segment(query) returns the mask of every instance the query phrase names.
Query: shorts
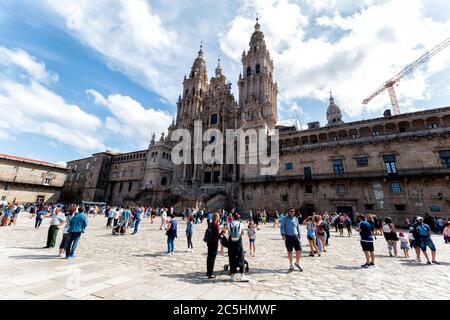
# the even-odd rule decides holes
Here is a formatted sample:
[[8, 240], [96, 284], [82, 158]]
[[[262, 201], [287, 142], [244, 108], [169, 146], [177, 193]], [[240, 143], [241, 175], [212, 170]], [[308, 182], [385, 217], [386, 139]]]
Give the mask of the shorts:
[[430, 237], [422, 237], [424, 238], [420, 238], [419, 245], [422, 251], [425, 252], [427, 248], [427, 245], [431, 250], [432, 251], [436, 251], [435, 245]]
[[311, 240], [315, 240], [315, 236], [307, 236], [307, 239]]
[[363, 251], [373, 252], [374, 250], [374, 246], [373, 242], [360, 241], [361, 245]]
[[296, 252], [301, 251], [301, 245], [300, 238], [297, 236], [287, 236], [286, 234], [285, 239], [286, 237], [285, 244], [286, 248], [288, 252], [292, 252], [295, 249]]
[[249, 239], [249, 243], [255, 243], [255, 240], [257, 239]]

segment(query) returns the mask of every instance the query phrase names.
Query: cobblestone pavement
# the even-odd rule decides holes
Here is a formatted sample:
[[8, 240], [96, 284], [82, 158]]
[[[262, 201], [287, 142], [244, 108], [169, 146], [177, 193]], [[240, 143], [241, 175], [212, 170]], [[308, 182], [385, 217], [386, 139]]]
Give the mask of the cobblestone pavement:
[[[389, 257], [386, 242], [380, 236], [375, 243], [376, 267], [362, 270], [360, 266], [364, 259], [356, 233], [351, 237], [339, 237], [333, 231], [327, 253], [320, 257], [309, 257], [304, 226], [302, 236], [303, 254], [301, 262], [305, 272], [288, 272], [288, 261], [283, 242], [280, 238], [279, 232], [271, 223], [261, 227], [257, 234], [257, 257], [245, 257], [250, 264], [249, 283], [230, 283], [228, 274], [222, 268], [227, 262], [227, 256], [218, 255], [215, 267], [217, 278], [213, 280], [206, 279], [206, 247], [202, 240], [206, 223], [195, 226], [194, 243], [196, 250], [192, 253], [187, 252], [184, 234], [185, 224], [180, 221], [174, 256], [165, 256], [166, 238], [164, 231], [159, 230], [159, 223], [151, 224], [148, 218], [143, 220], [139, 235], [112, 236], [110, 228], [105, 228], [106, 221], [104, 217], [90, 217], [87, 232], [80, 239], [76, 259], [68, 260], [57, 257], [57, 249], [40, 249], [45, 245], [49, 220], [44, 221], [40, 230], [35, 230], [27, 215], [22, 215], [16, 226], [0, 228], [0, 299], [225, 299], [229, 300], [248, 299], [450, 299], [450, 246], [445, 245], [441, 236], [433, 236], [438, 252], [439, 265], [429, 265], [400, 257]], [[62, 235], [61, 230], [58, 236], [58, 245]], [[246, 248], [249, 241], [245, 238]]]

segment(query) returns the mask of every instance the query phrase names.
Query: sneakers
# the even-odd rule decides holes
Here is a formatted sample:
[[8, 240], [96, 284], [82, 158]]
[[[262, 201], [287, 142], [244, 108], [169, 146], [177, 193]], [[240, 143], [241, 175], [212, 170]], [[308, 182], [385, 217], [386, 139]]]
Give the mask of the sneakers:
[[441, 264], [435, 260], [432, 260], [432, 263], [437, 264]]
[[248, 278], [244, 277], [246, 276], [242, 274], [241, 278], [240, 279], [241, 282], [249, 282]]
[[314, 257], [314, 254], [312, 253], [309, 254], [310, 257]]
[[427, 264], [429, 265], [433, 264], [429, 261], [427, 261]]
[[372, 262], [368, 264], [370, 265], [368, 266], [374, 266], [376, 265]]
[[303, 270], [299, 264], [297, 263], [295, 263], [296, 268], [297, 266], [298, 271], [303, 272]]
[[235, 279], [234, 274], [230, 276], [230, 282], [235, 282]]
[[290, 272], [294, 271], [294, 266], [291, 264], [289, 268], [289, 272]]
[[371, 265], [367, 263], [366, 263], [360, 266], [363, 268], [367, 268]]
[[214, 279], [217, 277], [215, 275], [212, 275], [208, 276], [208, 279]]

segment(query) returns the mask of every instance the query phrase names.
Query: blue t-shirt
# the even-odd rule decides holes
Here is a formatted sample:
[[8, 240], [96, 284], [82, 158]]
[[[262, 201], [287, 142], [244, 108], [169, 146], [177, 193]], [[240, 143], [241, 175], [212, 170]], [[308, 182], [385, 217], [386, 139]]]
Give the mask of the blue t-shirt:
[[429, 226], [427, 224], [423, 223], [417, 225], [418, 232], [420, 237], [429, 237], [429, 231], [431, 230]]
[[361, 221], [360, 224], [359, 228], [360, 232], [361, 241], [368, 242], [373, 242], [373, 237], [371, 231], [372, 228], [371, 227], [370, 223], [367, 221]]
[[41, 210], [37, 211], [36, 215], [36, 219], [39, 220], [43, 219], [42, 218], [42, 216], [44, 216], [48, 214], [49, 213], [45, 210]]

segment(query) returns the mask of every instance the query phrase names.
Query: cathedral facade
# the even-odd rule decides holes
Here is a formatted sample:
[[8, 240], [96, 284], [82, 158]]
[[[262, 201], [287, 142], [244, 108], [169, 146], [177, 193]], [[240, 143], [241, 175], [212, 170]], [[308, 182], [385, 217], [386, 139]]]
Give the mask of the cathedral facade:
[[[176, 118], [159, 140], [153, 135], [148, 149], [124, 154], [117, 154], [107, 151], [86, 158], [68, 162], [69, 171], [62, 196], [65, 201], [103, 201], [113, 205], [132, 205], [173, 206], [177, 209], [193, 205], [211, 208], [235, 208], [244, 213], [251, 209], [281, 210], [292, 206], [307, 215], [317, 211], [344, 212], [355, 218], [356, 212], [374, 213], [380, 216], [392, 216], [395, 222], [403, 224], [405, 217], [421, 214], [446, 215], [450, 209], [450, 107], [441, 108], [393, 116], [387, 113], [381, 118], [344, 123], [340, 109], [331, 93], [327, 114], [327, 124], [322, 128], [318, 122], [310, 123], [308, 130], [301, 130], [296, 126], [278, 121], [277, 102], [278, 87], [273, 77], [274, 64], [266, 45], [263, 32], [257, 21], [247, 49], [242, 55], [242, 71], [238, 79], [239, 98], [235, 98], [219, 61], [213, 77], [208, 78], [202, 47], [199, 51], [188, 76], [184, 78], [182, 92], [178, 98]], [[264, 130], [269, 133], [277, 129], [279, 134], [279, 169], [276, 175], [260, 175], [260, 164], [237, 162], [238, 146], [235, 142], [232, 162], [207, 161], [173, 164], [172, 151], [179, 141], [173, 138], [173, 133], [182, 129], [194, 138], [196, 134], [195, 127], [199, 125], [210, 133], [206, 139], [190, 140], [191, 160], [196, 157], [195, 151], [221, 142], [216, 132], [221, 132], [223, 141], [227, 139], [227, 130]], [[249, 135], [245, 140], [245, 150], [251, 153], [247, 146], [257, 138]], [[226, 159], [230, 151], [223, 147], [222, 158]]]

